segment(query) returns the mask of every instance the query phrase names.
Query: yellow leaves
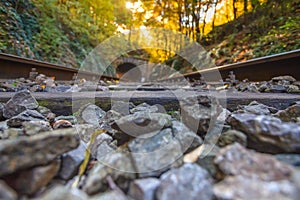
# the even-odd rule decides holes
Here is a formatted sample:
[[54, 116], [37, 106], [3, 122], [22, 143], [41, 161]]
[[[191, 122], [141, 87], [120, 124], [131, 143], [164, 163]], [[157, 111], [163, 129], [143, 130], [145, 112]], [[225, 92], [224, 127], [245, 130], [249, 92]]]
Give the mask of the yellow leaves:
[[78, 176], [77, 175], [76, 179], [72, 185], [73, 188], [78, 187], [78, 185], [82, 176], [85, 172], [88, 166], [90, 158], [90, 154], [92, 146], [94, 143], [97, 136], [101, 134], [107, 132], [103, 129], [99, 130], [96, 130], [92, 135], [89, 142], [89, 145], [85, 152], [84, 160], [80, 166]]
[[175, 56], [175, 53], [170, 51], [171, 52], [159, 49], [146, 49], [147, 52], [150, 56], [150, 60], [148, 61], [155, 63], [159, 62], [163, 62], [169, 59], [174, 56]]

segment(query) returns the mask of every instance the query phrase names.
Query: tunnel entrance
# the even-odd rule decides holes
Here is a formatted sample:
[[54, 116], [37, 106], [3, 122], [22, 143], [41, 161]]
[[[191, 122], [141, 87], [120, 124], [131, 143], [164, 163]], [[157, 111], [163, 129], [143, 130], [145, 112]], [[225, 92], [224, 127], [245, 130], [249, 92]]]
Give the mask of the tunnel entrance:
[[125, 81], [136, 82], [140, 82], [142, 77], [142, 73], [140, 69], [136, 64], [126, 62], [121, 64], [116, 68], [117, 77]]

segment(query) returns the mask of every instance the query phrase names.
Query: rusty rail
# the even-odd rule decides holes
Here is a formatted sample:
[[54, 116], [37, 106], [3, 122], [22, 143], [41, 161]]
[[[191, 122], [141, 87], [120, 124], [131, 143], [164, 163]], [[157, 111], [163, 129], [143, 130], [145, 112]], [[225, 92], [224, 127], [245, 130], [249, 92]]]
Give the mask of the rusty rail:
[[[233, 71], [237, 79], [242, 80], [247, 78], [251, 81], [265, 81], [269, 80], [273, 77], [283, 75], [290, 75], [300, 81], [300, 49], [292, 51], [288, 52], [254, 59], [248, 61], [215, 67], [210, 69], [206, 69], [190, 73], [184, 74], [183, 76], [191, 80], [196, 79], [194, 80], [200, 79], [201, 76], [208, 76], [213, 75], [217, 72], [219, 72], [222, 78], [226, 79], [231, 70]], [[48, 76], [55, 76], [57, 80], [72, 80], [74, 74], [78, 73], [78, 69], [62, 66], [21, 57], [0, 53], [0, 79], [9, 79], [23, 77], [27, 77], [32, 68], [36, 68], [37, 73], [42, 73]], [[98, 78], [100, 75], [90, 72], [84, 71], [86, 72], [80, 71], [80, 78], [92, 79], [94, 77]], [[119, 78], [101, 75], [101, 79], [112, 80], [117, 80]], [[162, 81], [169, 80], [175, 80], [181, 77], [174, 77], [160, 80]]]
[[[196, 79], [194, 80], [200, 79], [201, 76], [207, 76], [214, 75], [218, 70], [224, 81], [228, 76], [231, 70], [236, 76], [238, 80], [248, 79], [251, 81], [267, 81], [274, 77], [284, 75], [289, 75], [294, 77], [295, 79], [300, 80], [300, 49], [291, 51], [274, 55], [253, 59], [248, 61], [220, 66], [209, 69], [200, 70], [195, 72], [184, 74], [182, 75], [186, 78], [188, 78], [191, 80]], [[161, 80], [163, 81], [170, 80], [175, 80], [183, 76], [174, 77]]]
[[[55, 76], [56, 80], [72, 80], [74, 76], [78, 73], [78, 69], [54, 64], [21, 57], [2, 53], [0, 53], [0, 79], [9, 79], [18, 78], [22, 77], [27, 78], [32, 69], [35, 68], [38, 73], [44, 74], [48, 76]], [[93, 79], [94, 77], [98, 78], [99, 77], [103, 80], [117, 80], [119, 78], [102, 75], [97, 74], [90, 72], [84, 71], [80, 71], [80, 78]]]

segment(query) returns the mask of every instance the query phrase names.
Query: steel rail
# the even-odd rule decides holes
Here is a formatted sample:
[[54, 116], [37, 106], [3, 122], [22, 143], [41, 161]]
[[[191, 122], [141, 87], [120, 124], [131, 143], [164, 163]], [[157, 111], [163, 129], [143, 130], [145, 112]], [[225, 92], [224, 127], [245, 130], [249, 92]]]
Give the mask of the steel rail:
[[293, 76], [296, 80], [300, 80], [300, 49], [287, 52], [259, 58], [248, 60], [248, 61], [231, 64], [216, 67], [208, 69], [205, 69], [189, 73], [184, 74], [180, 76], [176, 76], [169, 78], [161, 79], [161, 81], [165, 81], [187, 78], [191, 80], [196, 79], [194, 80], [200, 79], [201, 76], [208, 77], [213, 76], [218, 71], [224, 80], [229, 77], [228, 76], [231, 70], [236, 76], [237, 80], [242, 80], [247, 79], [251, 81], [266, 81], [271, 80], [272, 77], [287, 75]]
[[[25, 58], [13, 55], [8, 54], [0, 53], [0, 79], [12, 79], [21, 77], [28, 78], [29, 74], [34, 67], [38, 73], [44, 74], [48, 76], [54, 76], [56, 80], [71, 80], [78, 74], [79, 70], [75, 68], [62, 66], [62, 65], [53, 64], [48, 62], [38, 61], [33, 59]], [[102, 80], [118, 80], [118, 78], [99, 74], [91, 72], [85, 71], [80, 70], [79, 74], [80, 78], [84, 78], [88, 79], [99, 78]]]

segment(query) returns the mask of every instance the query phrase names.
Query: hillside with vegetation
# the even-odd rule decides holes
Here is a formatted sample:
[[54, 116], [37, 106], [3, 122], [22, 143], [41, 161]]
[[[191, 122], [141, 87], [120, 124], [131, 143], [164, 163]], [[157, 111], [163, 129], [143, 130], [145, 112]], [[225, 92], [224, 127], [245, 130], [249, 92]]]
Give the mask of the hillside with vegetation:
[[[116, 0], [109, 1], [103, 0], [86, 1], [54, 0], [0, 0], [0, 52], [5, 53], [12, 54], [20, 56], [69, 66], [78, 67], [90, 51], [98, 44], [105, 39], [113, 35], [117, 28], [115, 22], [127, 23], [124, 20], [129, 12], [123, 9], [124, 12], [118, 10], [120, 7], [117, 2], [123, 2]], [[115, 23], [110, 23], [111, 20]]]
[[[120, 33], [126, 35], [130, 41], [135, 39], [131, 37], [130, 30], [156, 27], [174, 30], [179, 32], [205, 47], [211, 54], [218, 65], [248, 60], [249, 59], [296, 49], [300, 49], [300, 0], [284, 0], [280, 1], [262, 0], [179, 0], [142, 0], [130, 1], [120, 0], [92, 0], [88, 1], [62, 0], [0, 0], [0, 52], [74, 67], [78, 67], [91, 50], [107, 38]], [[165, 38], [154, 35], [150, 42], [165, 42], [169, 51], [157, 49], [147, 49], [135, 54], [154, 62], [160, 62], [169, 60], [175, 56], [174, 51], [182, 47], [180, 43], [175, 43]], [[177, 63], [176, 69], [180, 68], [181, 61]]]
[[216, 65], [220, 65], [230, 63], [239, 62], [259, 57], [280, 53], [297, 49], [300, 49], [300, 1], [273, 1], [272, 3], [266, 4], [256, 8], [253, 12], [250, 12], [233, 21], [215, 28], [213, 31], [206, 35], [202, 42], [210, 52], [211, 51], [213, 56], [216, 60]]

